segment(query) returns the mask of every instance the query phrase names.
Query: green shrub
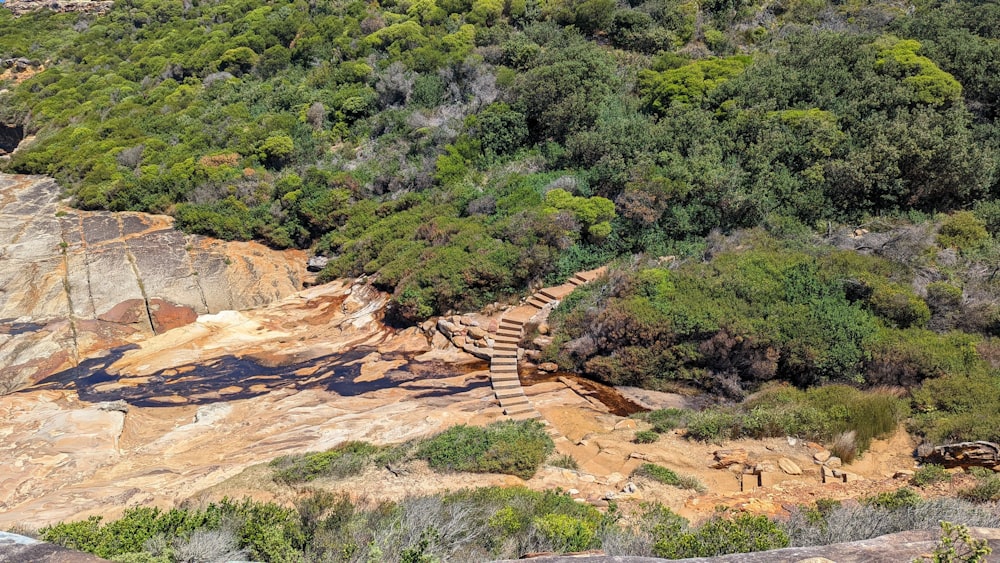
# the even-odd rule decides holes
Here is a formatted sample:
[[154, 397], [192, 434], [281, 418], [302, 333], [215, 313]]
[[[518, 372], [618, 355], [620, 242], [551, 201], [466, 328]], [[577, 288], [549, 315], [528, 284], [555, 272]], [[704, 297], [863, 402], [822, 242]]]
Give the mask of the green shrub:
[[659, 434], [652, 430], [642, 430], [635, 433], [633, 441], [639, 444], [647, 444], [656, 442], [659, 438]]
[[935, 464], [926, 464], [917, 469], [910, 481], [915, 486], [922, 487], [941, 482], [951, 482], [952, 476], [943, 466]]
[[710, 557], [732, 553], [745, 553], [782, 548], [789, 546], [789, 537], [778, 525], [765, 516], [743, 513], [731, 519], [717, 517], [704, 523], [695, 530], [660, 539], [654, 545], [653, 550], [656, 556], [674, 559], [694, 557]]
[[972, 473], [976, 478], [976, 484], [969, 488], [959, 491], [958, 496], [963, 499], [979, 503], [996, 501], [1000, 500], [1000, 475], [989, 469], [977, 467], [972, 469]]
[[415, 457], [426, 460], [432, 468], [439, 470], [506, 473], [526, 479], [530, 478], [553, 450], [555, 446], [541, 424], [536, 421], [500, 421], [483, 428], [460, 425], [451, 428], [419, 445]]
[[576, 459], [572, 456], [568, 454], [558, 456], [551, 461], [550, 460], [549, 465], [566, 469], [577, 470], [579, 469], [579, 465]]
[[378, 447], [364, 442], [352, 441], [347, 442], [327, 451], [279, 457], [270, 462], [270, 466], [276, 468], [273, 477], [276, 481], [287, 484], [291, 484], [309, 481], [322, 477], [344, 478], [359, 473], [382, 449]]
[[739, 434], [740, 415], [725, 409], [708, 409], [692, 414], [687, 420], [687, 436], [696, 440], [708, 442], [719, 442], [726, 439], [730, 439]]
[[941, 246], [953, 248], [963, 251], [972, 250], [984, 244], [989, 237], [985, 224], [971, 211], [958, 211], [947, 217], [942, 223], [936, 240]]
[[683, 489], [693, 490], [698, 492], [702, 492], [706, 489], [703, 484], [695, 478], [691, 476], [679, 475], [670, 469], [656, 464], [649, 463], [645, 463], [633, 471], [632, 475], [651, 479], [661, 483], [677, 487]]
[[596, 530], [593, 522], [563, 514], [547, 514], [535, 519], [533, 523], [535, 527], [545, 539], [555, 546], [555, 551], [562, 552], [584, 551], [595, 544], [595, 534]]
[[861, 499], [861, 502], [870, 506], [889, 510], [893, 510], [905, 507], [914, 507], [925, 501], [918, 494], [908, 487], [903, 487], [894, 491], [888, 491], [880, 493], [874, 496]]
[[664, 433], [684, 425], [685, 418], [689, 412], [680, 409], [668, 408], [634, 414], [632, 417], [640, 420], [644, 420], [653, 425], [653, 431], [659, 433]]

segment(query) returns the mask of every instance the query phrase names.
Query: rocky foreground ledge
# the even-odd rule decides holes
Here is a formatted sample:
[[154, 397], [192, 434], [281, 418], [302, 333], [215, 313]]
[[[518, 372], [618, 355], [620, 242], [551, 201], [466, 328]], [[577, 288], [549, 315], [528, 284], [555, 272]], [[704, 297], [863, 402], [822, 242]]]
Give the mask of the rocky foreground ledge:
[[16, 390], [73, 366], [97, 352], [132, 343], [194, 321], [198, 315], [229, 310], [242, 310], [272, 303], [301, 289], [305, 273], [305, 255], [299, 251], [275, 251], [256, 243], [226, 242], [184, 234], [172, 228], [172, 218], [138, 213], [85, 212], [60, 205], [61, 190], [54, 180], [39, 176], [0, 176], [0, 394]]
[[[919, 557], [929, 558], [939, 540], [940, 530], [913, 530], [878, 537], [866, 540], [821, 546], [788, 548], [763, 552], [729, 555], [716, 557], [673, 560], [677, 563], [897, 563], [910, 562]], [[580, 556], [564, 555], [532, 558], [528, 561], [540, 563], [652, 563], [666, 560], [654, 558], [592, 555], [594, 556]], [[973, 538], [987, 539], [994, 553], [985, 560], [989, 562], [1000, 561], [1000, 529], [986, 528], [970, 528]], [[494, 563], [513, 563], [514, 560], [507, 560]]]

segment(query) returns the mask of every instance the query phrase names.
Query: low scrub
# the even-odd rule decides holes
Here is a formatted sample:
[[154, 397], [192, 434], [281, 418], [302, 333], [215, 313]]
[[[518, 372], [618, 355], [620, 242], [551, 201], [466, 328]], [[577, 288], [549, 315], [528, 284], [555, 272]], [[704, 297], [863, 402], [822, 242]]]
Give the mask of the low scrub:
[[503, 473], [529, 479], [554, 449], [554, 444], [540, 423], [533, 421], [501, 421], [485, 427], [458, 425], [420, 444], [415, 454], [417, 458], [426, 460], [432, 468], [439, 470], [476, 472], [481, 473]]
[[328, 451], [307, 453], [298, 455], [284, 456], [274, 459], [269, 465], [275, 469], [274, 478], [278, 482], [289, 484], [311, 481], [321, 477], [343, 478], [360, 472], [381, 449], [366, 442], [353, 441], [348, 442]]
[[647, 463], [642, 465], [633, 471], [632, 475], [638, 477], [644, 477], [665, 484], [680, 488], [703, 492], [705, 489], [704, 485], [694, 477], [685, 475], [680, 475], [668, 468], [655, 464]]
[[634, 436], [633, 441], [638, 444], [648, 444], [656, 442], [659, 438], [659, 434], [652, 430], [644, 430], [640, 431], [637, 431]]
[[959, 497], [966, 500], [979, 503], [1000, 501], [1000, 475], [989, 469], [976, 467], [971, 472], [976, 478], [975, 485], [959, 492]]
[[684, 426], [686, 418], [691, 412], [674, 408], [668, 408], [633, 414], [632, 418], [649, 422], [652, 426], [652, 430], [657, 433], [664, 433], [674, 429]]
[[910, 481], [912, 485], [922, 487], [942, 482], [952, 482], [952, 475], [946, 471], [943, 466], [935, 464], [926, 464], [919, 468], [914, 474]]
[[868, 448], [872, 439], [889, 436], [909, 413], [906, 401], [887, 393], [865, 392], [843, 385], [829, 385], [804, 391], [787, 385], [779, 385], [762, 390], [737, 407], [717, 407], [691, 414], [687, 419], [687, 436], [693, 439], [716, 442], [727, 439], [791, 436], [820, 440], [836, 440], [838, 454], [847, 461]]
[[959, 499], [945, 498], [921, 500], [908, 489], [902, 489], [905, 493], [880, 495], [864, 503], [832, 504], [825, 507], [803, 508], [794, 511], [783, 527], [794, 546], [826, 545], [836, 543], [858, 541], [907, 530], [937, 528], [942, 520], [970, 526], [987, 527], [1000, 527], [1000, 507], [995, 503], [978, 504]]

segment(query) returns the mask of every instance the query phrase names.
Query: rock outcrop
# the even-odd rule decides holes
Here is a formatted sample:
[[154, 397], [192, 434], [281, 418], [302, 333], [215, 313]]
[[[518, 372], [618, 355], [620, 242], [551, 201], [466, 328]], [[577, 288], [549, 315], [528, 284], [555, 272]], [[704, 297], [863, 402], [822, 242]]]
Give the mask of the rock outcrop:
[[223, 242], [174, 231], [170, 217], [133, 213], [85, 212], [60, 206], [60, 189], [54, 181], [45, 177], [0, 175], [0, 394], [13, 391], [59, 371], [73, 367], [94, 354], [133, 342], [194, 321], [197, 315], [249, 308], [268, 304], [302, 289], [305, 255], [298, 251], [277, 252], [255, 243]]
[[45, 9], [60, 13], [71, 12], [78, 12], [98, 14], [103, 14], [110, 10], [113, 5], [113, 0], [8, 0], [0, 5], [0, 9], [4, 7], [17, 16]]
[[[941, 533], [936, 530], [915, 530], [887, 535], [867, 540], [822, 546], [786, 548], [777, 550], [712, 557], [674, 560], [678, 563], [890, 563], [908, 562], [920, 557], [930, 557]], [[530, 560], [539, 563], [648, 563], [665, 560], [642, 557], [620, 557], [596, 555], [589, 557], [557, 556], [535, 558]], [[1000, 529], [988, 528], [971, 528], [972, 537], [988, 540], [995, 554], [1000, 548]], [[511, 561], [498, 561], [497, 563], [514, 563]], [[989, 561], [996, 560], [990, 556]]]

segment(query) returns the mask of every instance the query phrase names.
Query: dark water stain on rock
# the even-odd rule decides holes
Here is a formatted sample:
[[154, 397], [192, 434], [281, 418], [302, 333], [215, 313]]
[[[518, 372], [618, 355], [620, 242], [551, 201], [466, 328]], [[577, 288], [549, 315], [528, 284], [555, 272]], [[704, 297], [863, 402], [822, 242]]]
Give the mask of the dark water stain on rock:
[[488, 385], [488, 381], [471, 381], [465, 386], [447, 385], [439, 387], [413, 386], [412, 382], [451, 378], [475, 371], [478, 366], [412, 362], [394, 369], [377, 379], [358, 381], [364, 358], [378, 350], [368, 347], [361, 347], [342, 354], [335, 354], [283, 365], [266, 365], [251, 357], [226, 356], [203, 364], [189, 364], [161, 370], [144, 377], [145, 382], [136, 384], [129, 381], [137, 379], [132, 375], [120, 376], [108, 368], [135, 345], [116, 348], [103, 357], [86, 360], [76, 367], [51, 376], [26, 390], [51, 389], [74, 389], [82, 401], [95, 402], [124, 400], [133, 406], [148, 407], [182, 404], [199, 405], [254, 397], [279, 389], [324, 389], [342, 396], [355, 396], [396, 387], [417, 391], [417, 397], [431, 397], [463, 392]]
[[547, 373], [532, 369], [520, 368], [522, 385], [527, 386], [547, 382], [557, 382], [562, 378], [570, 380], [589, 396], [605, 405], [611, 414], [625, 417], [635, 413], [644, 412], [648, 410], [625, 397], [614, 388], [570, 372], [563, 372]]
[[4, 334], [12, 336], [16, 336], [28, 333], [37, 332], [45, 328], [45, 324], [26, 322], [18, 322], [11, 320], [0, 320], [0, 334]]

